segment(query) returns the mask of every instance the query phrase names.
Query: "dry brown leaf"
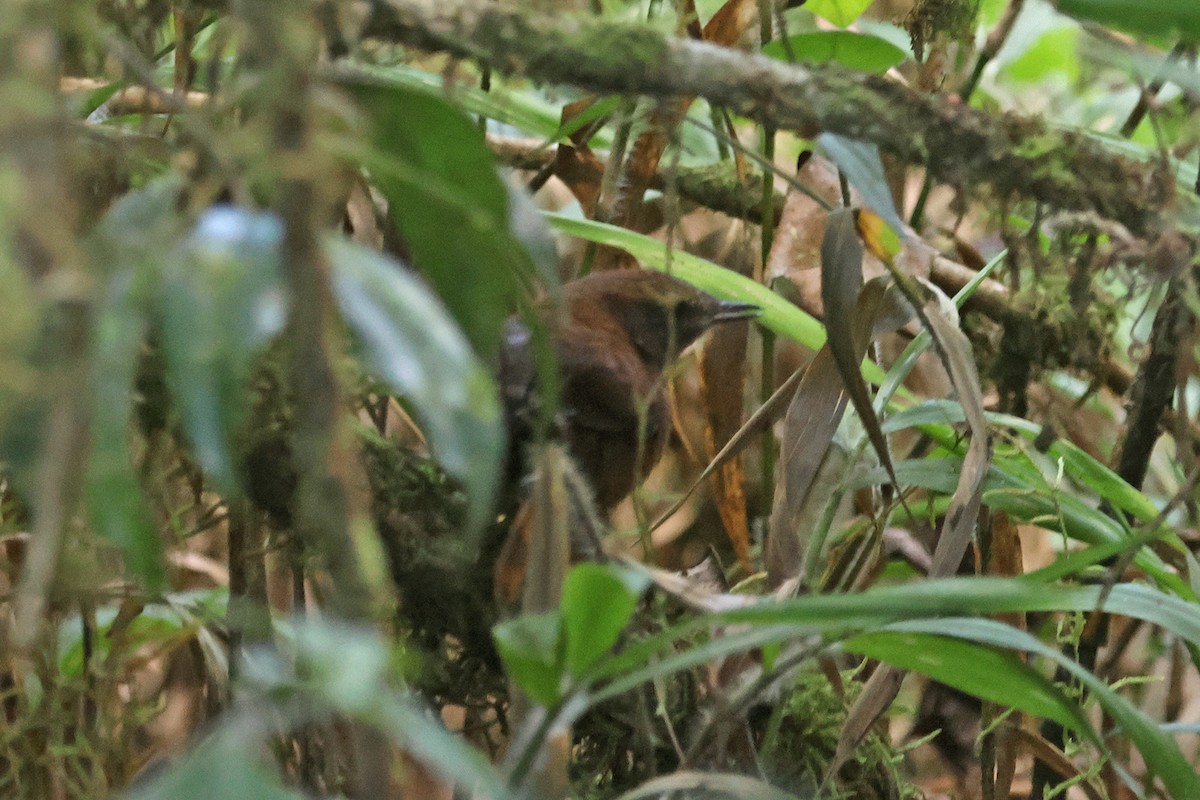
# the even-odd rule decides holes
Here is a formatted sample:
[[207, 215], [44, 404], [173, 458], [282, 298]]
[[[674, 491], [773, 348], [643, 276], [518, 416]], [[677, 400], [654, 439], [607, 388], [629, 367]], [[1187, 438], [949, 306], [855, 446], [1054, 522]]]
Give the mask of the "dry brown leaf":
[[[586, 216], [593, 216], [599, 198], [604, 169], [604, 165], [587, 144], [590, 133], [600, 121], [583, 126], [570, 134], [570, 143], [560, 143], [556, 149], [553, 172], [569, 189], [579, 202]], [[561, 111], [560, 124], [565, 125], [592, 106], [598, 100], [594, 95], [567, 104]]]
[[[983, 485], [991, 460], [991, 439], [984, 416], [981, 391], [970, 342], [959, 328], [956, 308], [944, 294], [926, 281], [921, 280], [927, 299], [919, 312], [962, 404], [972, 437], [955, 492], [951, 499], [933, 556], [930, 577], [943, 577], [955, 574], [973, 534], [980, 509]], [[872, 723], [894, 700], [905, 672], [891, 667], [884, 667], [898, 674], [869, 681], [852, 708], [839, 740], [833, 773], [855, 748]], [[896, 274], [897, 283], [903, 286], [906, 276]]]
[[794, 394], [785, 417], [779, 459], [776, 468], [776, 484], [765, 552], [765, 559], [769, 585], [775, 587], [803, 571], [807, 539], [800, 522], [805, 502], [842, 418], [848, 399], [829, 348], [824, 346], [809, 365]]
[[[828, 334], [827, 343], [845, 387], [880, 461], [895, 486], [896, 480], [888, 446], [873, 407], [869, 392], [861, 373], [861, 362], [866, 350], [868, 335], [875, 325], [876, 313], [883, 301], [882, 290], [876, 290], [878, 297], [873, 297], [859, 290], [864, 287], [862, 271], [864, 252], [852, 209], [839, 209], [829, 214], [822, 243], [822, 298], [826, 313], [825, 323]], [[860, 300], [867, 300], [872, 304], [860, 309]]]
[[834, 756], [828, 769], [827, 776], [835, 776], [879, 718], [894, 701], [907, 671], [882, 663], [867, 681], [857, 700], [849, 711], [840, 733]]
[[703, 29], [703, 39], [708, 42], [728, 47], [734, 47], [740, 44], [745, 36], [759, 20], [759, 8], [757, 0], [728, 0], [713, 15]]
[[958, 315], [953, 303], [935, 286], [922, 280], [929, 298], [920, 312], [964, 411], [971, 438], [956, 489], [951, 499], [933, 556], [931, 578], [954, 575], [972, 539], [982, 499], [983, 483], [990, 466], [992, 443], [984, 413], [982, 392], [970, 342], [958, 326]]

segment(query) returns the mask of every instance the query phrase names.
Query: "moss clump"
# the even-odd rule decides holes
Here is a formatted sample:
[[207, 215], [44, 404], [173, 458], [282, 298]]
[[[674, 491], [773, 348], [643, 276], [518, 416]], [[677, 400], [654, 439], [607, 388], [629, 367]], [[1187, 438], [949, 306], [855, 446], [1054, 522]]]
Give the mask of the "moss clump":
[[[772, 784], [802, 796], [815, 796], [832, 762], [839, 737], [845, 725], [848, 705], [852, 702], [862, 684], [852, 673], [845, 673], [843, 683], [847, 690], [846, 696], [841, 696], [823, 673], [812, 671], [799, 674], [788, 696], [766, 714], [757, 727], [761, 736], [760, 757], [763, 768]], [[904, 800], [914, 800], [922, 796], [919, 790], [900, 775], [897, 766], [899, 758], [889, 745], [871, 733], [863, 741], [838, 774], [837, 786], [826, 786], [824, 795], [839, 800], [872, 800], [898, 797]]]
[[967, 41], [972, 34], [979, 7], [979, 0], [919, 0], [904, 19], [904, 26], [909, 32], [914, 52], [918, 59], [923, 59], [925, 46], [935, 41], [941, 35], [953, 41]]

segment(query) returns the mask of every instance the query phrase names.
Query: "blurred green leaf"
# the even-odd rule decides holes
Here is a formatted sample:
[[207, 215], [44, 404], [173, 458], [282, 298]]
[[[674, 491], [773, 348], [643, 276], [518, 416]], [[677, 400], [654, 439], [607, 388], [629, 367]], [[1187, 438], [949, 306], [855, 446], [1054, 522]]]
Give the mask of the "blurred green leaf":
[[584, 562], [573, 567], [564, 581], [561, 609], [565, 638], [565, 666], [573, 676], [578, 677], [612, 648], [637, 607], [638, 599], [650, 581], [646, 575], [615, 564], [604, 565]]
[[228, 206], [214, 206], [202, 214], [182, 247], [166, 255], [160, 292], [161, 334], [168, 382], [179, 407], [182, 425], [198, 462], [220, 492], [235, 492], [239, 480], [233, 456], [235, 438], [243, 425], [248, 408], [248, 383], [252, 366], [262, 347], [284, 327], [287, 306], [282, 284], [279, 246], [283, 227], [274, 215]]
[[563, 678], [563, 620], [559, 611], [552, 611], [541, 614], [523, 616], [495, 625], [493, 632], [499, 653], [509, 675], [532, 700], [546, 707], [553, 707], [562, 700]]
[[238, 729], [225, 728], [210, 736], [188, 752], [181, 762], [167, 769], [126, 796], [131, 800], [178, 800], [182, 798], [203, 798], [207, 800], [302, 800], [303, 795], [284, 788], [260, 754], [267, 751], [252, 740], [244, 726]]
[[1148, 34], [1155, 35], [1176, 33], [1184, 35], [1194, 40], [1200, 39], [1200, 4], [1190, 0], [1058, 0], [1059, 11], [1081, 19], [1091, 20], [1123, 29], [1136, 34]]
[[149, 326], [145, 309], [134, 296], [133, 282], [138, 278], [132, 270], [126, 270], [115, 276], [97, 310], [92, 333], [92, 413], [90, 449], [85, 475], [84, 501], [94, 530], [118, 548], [131, 572], [151, 591], [157, 591], [163, 584], [162, 544], [150, 521], [131, 450], [133, 394], [140, 354]]
[[434, 453], [444, 469], [463, 480], [468, 496], [468, 529], [477, 531], [490, 513], [505, 445], [505, 433], [494, 383], [437, 297], [415, 276], [392, 258], [347, 241], [332, 238], [327, 244], [334, 295], [347, 324], [355, 334], [368, 368], [394, 391], [405, 396], [416, 410]]
[[1075, 25], [1067, 24], [1041, 34], [1036, 42], [1017, 58], [1006, 63], [1003, 68], [1003, 74], [1014, 81], [1037, 82], [1056, 72], [1062, 73], [1071, 82], [1078, 79], [1080, 72], [1080, 63], [1077, 47], [1080, 31]]
[[808, 0], [804, 7], [810, 12], [827, 20], [840, 27], [846, 27], [861, 15], [873, 0]]
[[[788, 43], [797, 60], [801, 62], [826, 63], [837, 63], [849, 68], [868, 72], [881, 73], [903, 61], [906, 56], [905, 52], [891, 43], [876, 36], [848, 31], [818, 31], [794, 34], [788, 37]], [[788, 61], [787, 50], [782, 41], [776, 39], [763, 46], [763, 53], [777, 59]]]
[[[168, 605], [155, 603], [147, 605], [121, 629], [122, 645], [127, 656], [132, 658], [140, 647], [147, 644], [161, 644], [173, 637], [190, 635], [198, 625], [190, 623]], [[58, 629], [57, 654], [59, 671], [64, 676], [74, 678], [84, 674], [83, 622], [78, 614], [72, 614]], [[96, 608], [93, 618], [95, 636], [91, 645], [94, 649], [93, 658], [99, 663], [108, 658], [113, 647], [112, 624], [118, 618], [119, 608], [115, 605]]]
[[[350, 154], [366, 167], [373, 182], [387, 198], [390, 218], [397, 224], [415, 266], [425, 273], [485, 363], [494, 364], [499, 351], [501, 325], [515, 304], [521, 279], [531, 282], [537, 269], [523, 243], [511, 230], [509, 192], [495, 168], [477, 125], [462, 111], [436, 95], [393, 84], [381, 83], [343, 81], [370, 116], [372, 146]], [[541, 268], [542, 277], [552, 273], [552, 262]], [[539, 247], [537, 255], [545, 261], [548, 251]]]
[[83, 493], [85, 507], [95, 531], [119, 548], [130, 570], [152, 591], [160, 588], [164, 577], [161, 541], [150, 523], [131, 448], [134, 387], [141, 349], [150, 326], [152, 298], [162, 278], [162, 263], [165, 255], [176, 252], [187, 223], [176, 210], [181, 183], [171, 178], [151, 183], [143, 189], [127, 194], [111, 208], [90, 236], [91, 251], [98, 270], [108, 278], [94, 315], [91, 349], [91, 439]]
[[1094, 740], [1097, 736], [1077, 705], [1065, 696], [1052, 682], [1012, 653], [981, 646], [945, 635], [888, 630], [853, 637], [842, 643], [845, 650], [922, 674], [985, 700], [1016, 708], [1037, 717], [1053, 720]]
[[307, 689], [342, 713], [360, 717], [370, 713], [378, 704], [381, 691], [387, 690], [390, 667], [393, 662], [391, 648], [378, 633], [370, 629], [335, 620], [298, 619], [292, 629], [291, 644], [294, 649], [297, 673], [303, 677]]
[[[550, 141], [563, 141], [571, 133], [571, 125], [560, 125], [561, 111], [560, 106], [550, 103], [528, 90], [521, 91], [508, 88], [494, 77], [489, 91], [460, 83], [454, 87], [454, 99], [466, 110]], [[360, 84], [364, 78], [374, 83], [430, 93], [444, 92], [446, 87], [445, 75], [439, 72], [430, 72], [406, 65], [373, 66], [356, 65], [353, 72], [343, 73], [343, 80]], [[611, 143], [611, 134], [605, 129], [601, 129], [588, 142], [595, 147], [608, 147]], [[612, 101], [601, 101], [599, 110], [603, 112]]]

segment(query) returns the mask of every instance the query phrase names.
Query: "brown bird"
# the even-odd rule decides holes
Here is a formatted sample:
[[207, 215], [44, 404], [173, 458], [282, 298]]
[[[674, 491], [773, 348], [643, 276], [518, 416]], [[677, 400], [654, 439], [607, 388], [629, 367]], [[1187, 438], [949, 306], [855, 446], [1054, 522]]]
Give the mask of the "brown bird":
[[[563, 315], [557, 322], [547, 319], [560, 374], [559, 426], [570, 455], [594, 492], [597, 508], [606, 513], [631, 492], [638, 478], [647, 474], [661, 456], [672, 427], [662, 374], [670, 360], [714, 325], [754, 317], [761, 309], [751, 304], [722, 301], [674, 277], [658, 271], [625, 269], [594, 273], [563, 285]], [[523, 472], [521, 448], [530, 439], [537, 412], [536, 377], [530, 332], [518, 319], [507, 320], [501, 358], [500, 380], [513, 450], [512, 469]], [[645, 429], [639, 434], [639, 404], [645, 407]]]

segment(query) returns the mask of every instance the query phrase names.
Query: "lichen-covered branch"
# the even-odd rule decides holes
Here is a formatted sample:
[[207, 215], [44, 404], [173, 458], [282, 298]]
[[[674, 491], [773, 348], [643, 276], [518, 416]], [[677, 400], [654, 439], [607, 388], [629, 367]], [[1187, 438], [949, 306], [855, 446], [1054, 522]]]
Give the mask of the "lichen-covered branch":
[[643, 25], [568, 17], [542, 18], [492, 5], [460, 0], [375, 0], [363, 34], [478, 60], [499, 72], [579, 87], [598, 93], [642, 94], [662, 97], [697, 96], [768, 125], [810, 136], [824, 130], [874, 143], [907, 163], [924, 165], [935, 179], [958, 187], [989, 186], [999, 194], [1030, 197], [1062, 209], [1085, 210], [1121, 222], [1137, 235], [1151, 236], [1168, 225], [1160, 210], [1166, 207], [1174, 184], [1148, 166], [1117, 156], [1082, 133], [1052, 130], [1040, 120], [1009, 114], [989, 114], [941, 98], [919, 94], [888, 78], [833, 69], [789, 65], [760, 56], [666, 35]]

